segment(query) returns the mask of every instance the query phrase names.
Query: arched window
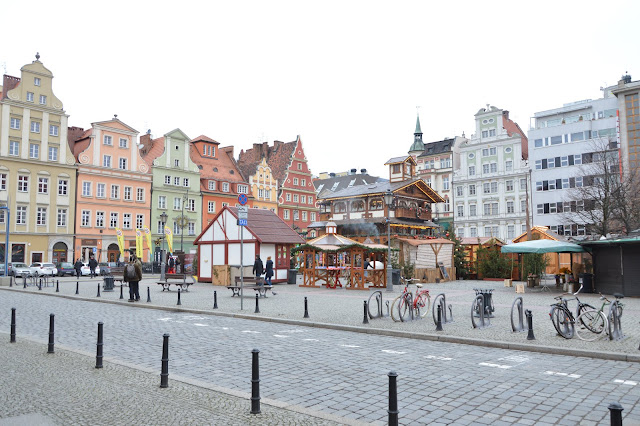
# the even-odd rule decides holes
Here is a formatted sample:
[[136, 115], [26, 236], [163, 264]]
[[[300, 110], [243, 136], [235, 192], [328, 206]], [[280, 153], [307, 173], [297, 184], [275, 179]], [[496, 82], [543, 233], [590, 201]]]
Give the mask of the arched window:
[[369, 210], [383, 210], [384, 208], [384, 203], [382, 199], [383, 198], [374, 198], [369, 201]]
[[334, 205], [335, 214], [336, 213], [342, 213], [346, 212], [346, 203], [344, 202], [336, 202]]
[[398, 206], [401, 208], [407, 208], [407, 202], [403, 200], [401, 201], [399, 201]]
[[356, 200], [351, 202], [350, 209], [353, 212], [359, 212], [364, 211], [364, 201], [360, 200]]

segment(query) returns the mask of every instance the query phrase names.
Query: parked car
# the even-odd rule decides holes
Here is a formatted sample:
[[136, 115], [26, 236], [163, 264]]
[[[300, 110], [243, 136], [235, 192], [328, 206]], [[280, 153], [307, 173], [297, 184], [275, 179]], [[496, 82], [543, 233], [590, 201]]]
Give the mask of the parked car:
[[98, 264], [98, 267], [97, 272], [99, 269], [99, 274], [102, 275], [110, 275], [111, 273], [111, 269], [108, 263], [104, 262], [102, 262]]
[[17, 276], [19, 276], [23, 274], [31, 275], [31, 272], [29, 266], [23, 263], [17, 262], [11, 262], [9, 267], [9, 271], [10, 275]]
[[[90, 269], [88, 265], [88, 262], [83, 262], [81, 269], [81, 275], [85, 276], [86, 275], [90, 275]], [[95, 271], [96, 275], [100, 275], [101, 274], [100, 269], [100, 264], [96, 267]]]
[[55, 265], [52, 263], [34, 262], [29, 268], [32, 275], [40, 276], [45, 275], [50, 275], [52, 276], [57, 275], [58, 271]]
[[58, 275], [59, 276], [64, 276], [68, 274], [68, 275], [75, 276], [76, 272], [74, 268], [72, 263], [68, 262], [62, 262], [57, 265]]
[[3, 276], [5, 275], [5, 266], [4, 262], [1, 262], [0, 265], [0, 275]]

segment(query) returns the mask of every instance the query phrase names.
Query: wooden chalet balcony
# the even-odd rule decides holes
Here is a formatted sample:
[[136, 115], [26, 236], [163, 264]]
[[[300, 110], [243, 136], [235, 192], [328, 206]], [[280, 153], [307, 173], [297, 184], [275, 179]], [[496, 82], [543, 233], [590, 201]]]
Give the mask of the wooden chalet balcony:
[[419, 212], [415, 209], [412, 210], [408, 208], [396, 208], [395, 213], [395, 217], [400, 218], [415, 219], [428, 220], [432, 220], [432, 215], [430, 210], [424, 209], [419, 210]]

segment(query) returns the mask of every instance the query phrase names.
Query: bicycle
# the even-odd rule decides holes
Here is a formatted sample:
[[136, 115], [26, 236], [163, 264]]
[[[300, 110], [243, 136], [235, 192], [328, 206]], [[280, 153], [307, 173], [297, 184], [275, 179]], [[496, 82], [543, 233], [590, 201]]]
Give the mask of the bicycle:
[[413, 281], [418, 281], [418, 279], [408, 279], [401, 276], [401, 281], [405, 286], [403, 292], [397, 297], [393, 301], [391, 309], [391, 314], [393, 321], [399, 322], [394, 313], [397, 304], [397, 310], [400, 321], [404, 322], [417, 317], [423, 318], [428, 313], [431, 301], [430, 298], [429, 290], [425, 289], [422, 289], [422, 284], [416, 282], [416, 293], [415, 298], [409, 287]]
[[[575, 334], [575, 326], [576, 318], [580, 317], [582, 313], [586, 311], [595, 310], [595, 307], [580, 301], [577, 295], [583, 288], [582, 284], [579, 289], [574, 293], [565, 293], [559, 296], [553, 297], [558, 301], [552, 305], [549, 315], [554, 327], [560, 336], [566, 339], [571, 339]], [[573, 314], [568, 308], [568, 299], [565, 298], [566, 295], [573, 295], [575, 300], [577, 301], [576, 313], [575, 317]], [[580, 320], [579, 324], [586, 327], [583, 321], [588, 319], [586, 317]]]
[[[613, 296], [617, 299], [612, 302], [600, 293], [600, 299], [604, 301], [601, 306], [597, 311], [596, 309], [585, 311], [577, 318], [578, 323], [583, 325], [576, 330], [577, 337], [585, 341], [591, 341], [595, 340], [605, 333], [611, 337], [613, 333], [611, 329], [613, 323], [613, 327], [619, 328], [621, 318], [624, 306], [619, 300], [625, 296], [616, 292]], [[604, 315], [604, 307], [610, 304], [610, 310], [609, 315]]]

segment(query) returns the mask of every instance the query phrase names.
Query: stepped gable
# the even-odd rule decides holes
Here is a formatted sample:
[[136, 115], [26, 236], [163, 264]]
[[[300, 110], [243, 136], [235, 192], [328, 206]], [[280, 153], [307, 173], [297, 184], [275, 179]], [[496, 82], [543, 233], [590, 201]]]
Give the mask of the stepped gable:
[[245, 151], [241, 150], [237, 163], [239, 168], [246, 178], [255, 174], [259, 163], [261, 162], [263, 157], [267, 157], [270, 149], [267, 141], [262, 143], [257, 143], [253, 144], [253, 147]]
[[274, 146], [269, 149], [269, 154], [267, 158], [267, 163], [271, 169], [273, 177], [280, 182], [284, 182], [287, 171], [291, 162], [291, 158], [297, 144], [297, 139], [296, 141], [288, 142], [274, 141]]

